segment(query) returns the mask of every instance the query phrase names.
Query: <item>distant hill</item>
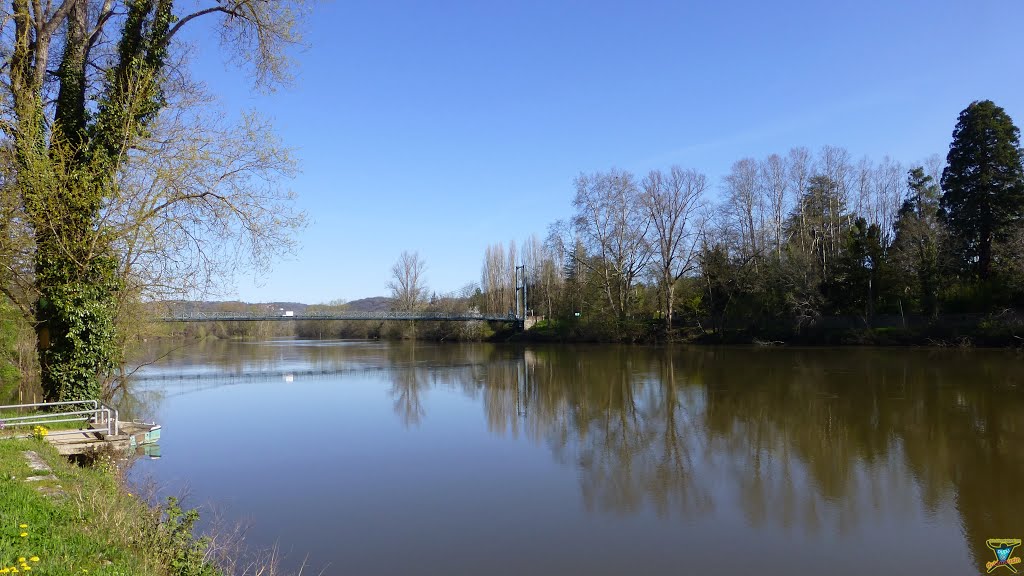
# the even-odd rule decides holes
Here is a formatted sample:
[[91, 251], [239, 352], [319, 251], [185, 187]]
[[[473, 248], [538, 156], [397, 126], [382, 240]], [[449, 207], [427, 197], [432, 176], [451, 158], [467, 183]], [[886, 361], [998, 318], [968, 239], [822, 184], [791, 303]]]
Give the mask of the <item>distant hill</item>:
[[265, 304], [273, 309], [292, 311], [296, 314], [301, 314], [308, 306], [307, 304], [294, 302], [270, 302], [270, 303]]
[[238, 301], [164, 301], [149, 304], [162, 312], [167, 311], [173, 314], [210, 314], [228, 312], [238, 312], [250, 314], [261, 314], [276, 315], [282, 311], [292, 311], [296, 314], [301, 314], [309, 305], [301, 303], [290, 302], [251, 303]]
[[382, 312], [390, 310], [392, 303], [392, 298], [378, 296], [360, 299], [345, 303], [345, 310], [355, 312]]

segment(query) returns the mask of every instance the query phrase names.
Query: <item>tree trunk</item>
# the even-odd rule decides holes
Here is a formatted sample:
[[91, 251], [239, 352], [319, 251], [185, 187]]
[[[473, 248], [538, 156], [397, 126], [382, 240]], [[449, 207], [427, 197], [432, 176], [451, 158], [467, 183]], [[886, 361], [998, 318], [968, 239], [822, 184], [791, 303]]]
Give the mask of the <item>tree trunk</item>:
[[675, 284], [669, 276], [666, 279], [667, 284], [666, 297], [667, 297], [666, 308], [667, 312], [666, 317], [666, 330], [668, 334], [672, 329], [674, 292]]

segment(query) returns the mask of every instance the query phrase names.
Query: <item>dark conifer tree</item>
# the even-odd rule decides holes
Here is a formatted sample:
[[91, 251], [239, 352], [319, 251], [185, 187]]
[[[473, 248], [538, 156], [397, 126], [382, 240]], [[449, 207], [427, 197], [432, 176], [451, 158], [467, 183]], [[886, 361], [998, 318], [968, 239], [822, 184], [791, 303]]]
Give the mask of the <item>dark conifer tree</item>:
[[942, 214], [951, 233], [952, 245], [965, 269], [978, 279], [987, 280], [993, 272], [993, 244], [1006, 240], [1024, 219], [1024, 171], [1022, 167], [1018, 129], [1003, 109], [987, 100], [973, 102], [960, 114], [941, 179], [943, 194], [941, 201]]

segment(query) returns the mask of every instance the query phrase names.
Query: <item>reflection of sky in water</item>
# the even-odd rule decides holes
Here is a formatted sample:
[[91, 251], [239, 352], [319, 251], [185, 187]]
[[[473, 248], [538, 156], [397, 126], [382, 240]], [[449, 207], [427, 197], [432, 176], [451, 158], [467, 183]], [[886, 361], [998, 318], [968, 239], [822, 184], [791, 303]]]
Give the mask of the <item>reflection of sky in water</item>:
[[[969, 505], [948, 475], [955, 467], [939, 448], [882, 432], [878, 440], [858, 436], [881, 426], [894, 426], [924, 408], [921, 390], [899, 382], [886, 383], [858, 429], [844, 423], [846, 407], [859, 399], [829, 385], [848, 377], [862, 396], [871, 390], [864, 377], [876, 368], [890, 379], [889, 365], [819, 369], [796, 357], [747, 372], [734, 372], [753, 359], [739, 352], [680, 359], [672, 369], [674, 392], [669, 396], [663, 351], [594, 347], [553, 354], [526, 352], [531, 368], [525, 379], [523, 349], [283, 341], [270, 343], [220, 343], [200, 354], [184, 353], [162, 365], [147, 367], [143, 388], [159, 388], [166, 396], [156, 415], [164, 430], [160, 460], [138, 462], [133, 478], [152, 477], [168, 494], [186, 490], [193, 504], [210, 504], [230, 517], [251, 519], [249, 542], [280, 545], [294, 568], [307, 553], [314, 568], [331, 564], [324, 574], [779, 574], [815, 573], [826, 567], [830, 574], [898, 573], [906, 570], [907, 550], [929, 550], [914, 556], [914, 571], [930, 574], [978, 573], [972, 550], [966, 545], [960, 508]], [[963, 441], [945, 422], [922, 420], [903, 431], [934, 425], [942, 443]], [[794, 378], [820, 373], [822, 385], [804, 394]], [[963, 393], [952, 392], [940, 415], [965, 402]], [[946, 479], [930, 485], [926, 495], [922, 480], [929, 477]], [[256, 373], [247, 377], [227, 376], [233, 370]], [[181, 374], [221, 375], [181, 379]], [[966, 404], [979, 402], [968, 392]]]

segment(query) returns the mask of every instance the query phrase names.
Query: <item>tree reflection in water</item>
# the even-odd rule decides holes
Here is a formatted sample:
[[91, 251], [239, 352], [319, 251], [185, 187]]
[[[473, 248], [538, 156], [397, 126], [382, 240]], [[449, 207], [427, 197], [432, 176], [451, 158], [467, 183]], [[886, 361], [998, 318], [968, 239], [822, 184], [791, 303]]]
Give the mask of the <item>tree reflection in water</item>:
[[[556, 460], [579, 471], [581, 493], [588, 510], [626, 515], [648, 505], [660, 515], [679, 514], [690, 519], [714, 512], [717, 503], [738, 506], [751, 526], [849, 534], [865, 521], [878, 522], [894, 515], [907, 516], [920, 504], [929, 515], [955, 506], [977, 564], [988, 560], [984, 539], [1020, 533], [1022, 508], [1011, 488], [1024, 482], [1024, 426], [1021, 358], [1010, 353], [931, 351], [698, 349], [537, 347], [528, 350], [477, 346], [468, 357], [452, 353], [460, 348], [422, 346], [406, 349], [402, 362], [409, 369], [395, 372], [396, 412], [407, 422], [425, 415], [420, 399], [428, 386], [455, 386], [482, 403], [491, 433], [525, 435], [549, 446]], [[444, 370], [458, 363], [474, 365], [475, 369]]]
[[955, 509], [977, 566], [991, 559], [985, 539], [1021, 536], [1023, 508], [1013, 487], [1024, 485], [1024, 369], [1020, 355], [1008, 352], [923, 350], [676, 349], [603, 346], [522, 347], [479, 345], [293, 343], [259, 346], [243, 357], [229, 351], [232, 345], [214, 342], [171, 359], [160, 369], [171, 372], [193, 365], [197, 356], [224, 375], [242, 375], [271, 366], [300, 365], [312, 375], [374, 370], [387, 376], [395, 412], [406, 426], [418, 426], [429, 414], [431, 389], [454, 389], [481, 404], [490, 433], [525, 438], [548, 447], [557, 461], [578, 471], [581, 495], [588, 511], [626, 515], [648, 507], [660, 515], [694, 518], [736, 507], [750, 526], [842, 535], [889, 518], [907, 518], [920, 508], [933, 517]]

